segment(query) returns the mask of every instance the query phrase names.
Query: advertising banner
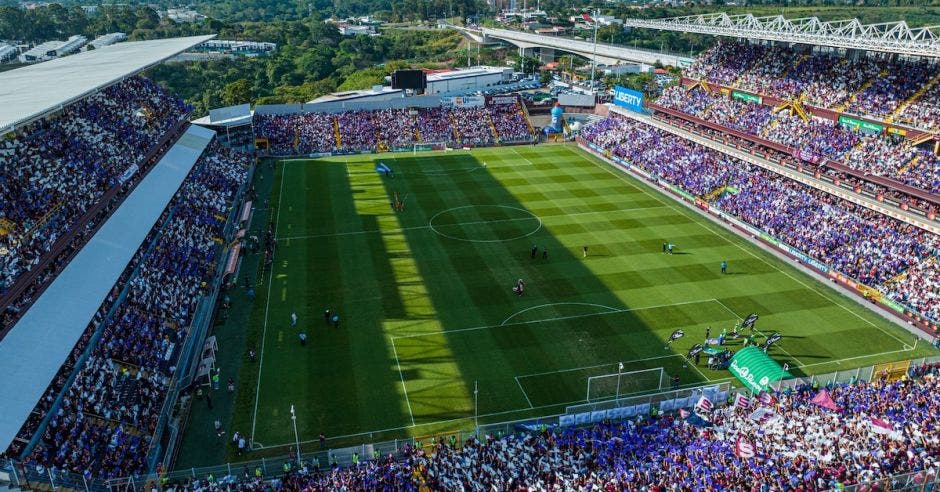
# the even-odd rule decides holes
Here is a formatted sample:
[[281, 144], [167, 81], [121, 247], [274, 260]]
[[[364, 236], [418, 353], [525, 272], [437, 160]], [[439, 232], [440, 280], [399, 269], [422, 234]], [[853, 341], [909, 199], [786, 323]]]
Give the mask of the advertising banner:
[[118, 178], [119, 184], [124, 184], [134, 176], [139, 169], [139, 167], [137, 164], [133, 164]]
[[643, 112], [643, 93], [620, 86], [614, 86], [614, 104], [636, 112]]
[[762, 97], [758, 96], [736, 91], [732, 91], [732, 98], [740, 100], [746, 102], [760, 104], [762, 101]]
[[517, 96], [513, 95], [501, 95], [497, 96], [486, 96], [486, 103], [488, 106], [501, 105], [509, 105], [513, 104], [517, 102]]
[[476, 96], [464, 96], [460, 97], [445, 97], [441, 99], [442, 105], [446, 107], [456, 107], [460, 108], [479, 107], [484, 106], [485, 102], [484, 97]]
[[868, 133], [880, 133], [884, 131], [884, 126], [874, 123], [843, 115], [840, 116], [838, 121], [840, 125], [846, 126], [853, 130]]
[[903, 306], [889, 298], [883, 296], [880, 301], [882, 304], [900, 314], [904, 314], [906, 310]]

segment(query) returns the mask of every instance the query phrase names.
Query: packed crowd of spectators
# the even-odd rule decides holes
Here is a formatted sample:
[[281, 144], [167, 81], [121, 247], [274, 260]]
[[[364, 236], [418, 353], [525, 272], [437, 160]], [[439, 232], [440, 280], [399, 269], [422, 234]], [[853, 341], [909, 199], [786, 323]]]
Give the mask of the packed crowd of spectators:
[[246, 156], [224, 150], [214, 141], [179, 190], [156, 228], [160, 230], [151, 244], [145, 243], [137, 272], [128, 280], [126, 296], [104, 323], [101, 336], [71, 385], [67, 389], [61, 406], [53, 416], [29, 458], [30, 464], [78, 473], [90, 478], [115, 478], [143, 472], [150, 438], [156, 427], [186, 332], [206, 286], [215, 274], [219, 240], [236, 192], [247, 176], [248, 160]]
[[934, 61], [912, 60], [878, 54], [864, 54], [850, 59], [842, 57], [823, 48], [813, 49], [804, 45], [793, 47], [774, 46], [743, 42], [721, 42], [698, 58], [684, 73], [688, 78], [704, 80], [762, 95], [788, 99], [804, 96], [808, 104], [883, 119], [899, 111], [898, 120], [924, 129], [935, 129], [940, 121], [940, 91], [935, 84], [926, 92], [905, 105], [918, 90], [940, 77], [940, 70]]
[[[4, 138], [0, 145], [0, 227], [5, 231], [0, 234], [0, 297], [4, 296], [23, 275], [39, 266], [45, 255], [49, 254], [59, 238], [87, 227], [84, 217], [111, 192], [136, 177], [148, 154], [168, 131], [186, 117], [191, 109], [179, 99], [168, 94], [150, 80], [140, 77], [132, 77], [66, 107], [56, 114], [40, 120]], [[28, 294], [7, 305], [3, 317], [3, 326], [9, 326], [32, 299]]]
[[[893, 292], [886, 282], [924, 260], [937, 255], [940, 238], [927, 232], [746, 163], [734, 158], [628, 118], [610, 117], [584, 129], [582, 137], [598, 146], [699, 197], [706, 197], [723, 187], [732, 187], [735, 193], [719, 193], [713, 200], [721, 209], [763, 230], [787, 244], [865, 284]], [[936, 304], [917, 300], [916, 304], [929, 308], [923, 314], [940, 321]]]
[[[259, 115], [255, 117], [255, 130], [258, 136], [268, 140], [270, 153], [276, 155], [305, 154], [336, 151], [356, 151], [399, 148], [418, 143], [432, 144], [489, 145], [499, 142], [516, 142], [532, 138], [531, 129], [518, 103], [514, 104], [486, 107], [391, 109], [349, 111], [332, 114], [316, 113], [281, 115]], [[337, 148], [335, 122], [341, 144]]]
[[269, 152], [273, 155], [307, 154], [329, 152], [336, 147], [335, 129], [332, 115], [321, 113], [300, 113], [281, 115], [255, 115], [254, 120], [254, 131], [258, 137], [267, 139]]
[[531, 138], [531, 129], [522, 111], [520, 104], [518, 102], [508, 105], [496, 105], [488, 107], [489, 116], [494, 125], [500, 142], [511, 142], [523, 140]]
[[662, 105], [729, 128], [763, 138], [796, 150], [804, 159], [816, 162], [822, 159], [830, 159], [866, 174], [890, 178], [898, 182], [934, 193], [940, 193], [940, 168], [937, 156], [929, 150], [912, 146], [902, 137], [890, 135], [866, 135], [828, 120], [813, 118], [805, 121], [786, 112], [773, 113], [769, 106], [738, 101], [716, 94], [711, 94], [700, 88], [690, 90], [677, 86], [667, 89], [657, 102]]
[[[333, 466], [325, 471], [303, 464], [271, 482], [252, 477], [249, 471], [209, 480], [205, 477], [168, 485], [165, 490], [179, 491], [344, 490], [418, 491], [559, 490], [837, 490], [855, 486], [881, 486], [888, 477], [905, 476], [897, 485], [909, 482], [919, 486], [935, 481], [940, 467], [940, 438], [934, 431], [936, 416], [940, 408], [940, 371], [934, 366], [917, 367], [916, 379], [905, 378], [895, 382], [861, 382], [820, 388], [809, 385], [779, 393], [772, 398], [748, 399], [744, 405], [717, 406], [710, 410], [701, 408], [685, 414], [644, 415], [623, 421], [606, 421], [585, 427], [554, 427], [499, 436], [473, 437], [462, 443], [438, 442], [430, 447], [406, 447], [402, 453], [362, 462], [349, 467]], [[748, 440], [752, 453], [736, 446], [739, 438]], [[825, 397], [828, 407], [818, 403], [817, 397]]]
[[895, 119], [897, 122], [920, 128], [924, 128], [933, 131], [940, 130], [940, 105], [936, 101], [940, 100], [940, 78], [935, 77], [934, 82], [922, 96], [916, 99], [902, 109]]
[[940, 313], [940, 262], [936, 256], [925, 260], [910, 268], [898, 277], [887, 283], [880, 290], [893, 300], [908, 306], [921, 313], [933, 313], [936, 320], [936, 313]]

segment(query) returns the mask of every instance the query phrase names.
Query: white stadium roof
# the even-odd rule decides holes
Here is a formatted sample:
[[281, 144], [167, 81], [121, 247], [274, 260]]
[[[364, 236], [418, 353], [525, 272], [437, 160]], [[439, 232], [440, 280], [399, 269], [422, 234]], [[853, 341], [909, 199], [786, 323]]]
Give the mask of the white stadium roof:
[[121, 43], [5, 72], [0, 73], [0, 135], [63, 107], [68, 104], [162, 62], [192, 47], [215, 37], [214, 35]]

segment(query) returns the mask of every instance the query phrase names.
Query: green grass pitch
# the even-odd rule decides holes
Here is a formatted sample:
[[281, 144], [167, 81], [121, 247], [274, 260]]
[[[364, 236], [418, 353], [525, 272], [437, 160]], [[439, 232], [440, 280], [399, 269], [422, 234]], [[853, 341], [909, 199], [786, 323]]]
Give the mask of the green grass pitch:
[[[702, 342], [708, 326], [713, 336], [753, 311], [760, 314], [759, 331], [780, 331], [785, 337], [770, 353], [778, 362], [788, 362], [797, 374], [820, 373], [931, 354], [930, 348], [912, 348], [913, 336], [837, 292], [580, 149], [562, 144], [431, 153], [366, 155], [310, 160], [287, 160], [278, 162], [270, 210], [278, 240], [273, 268], [264, 274], [252, 317], [264, 339], [255, 392], [237, 395], [236, 428], [251, 429], [256, 445], [266, 448], [293, 443], [290, 406], [296, 407], [300, 440], [314, 442], [319, 433], [368, 441], [473, 428], [474, 384], [478, 383], [480, 422], [499, 422], [556, 413], [585, 399], [587, 377], [615, 373], [619, 361], [629, 370], [660, 367], [686, 384], [729, 379], [730, 374], [689, 365], [683, 356], [692, 344]], [[339, 329], [327, 326], [322, 315], [327, 306], [342, 317]], [[379, 175], [373, 168], [379, 159], [394, 169], [394, 178]], [[687, 335], [666, 350], [664, 340], [678, 327]], [[511, 289], [518, 278], [526, 281], [525, 296], [516, 296]], [[662, 254], [663, 241], [675, 243], [677, 255]], [[397, 193], [405, 211], [394, 212], [390, 204]], [[300, 329], [309, 336], [306, 348], [298, 343]], [[729, 275], [720, 275], [719, 263], [729, 263]], [[298, 327], [289, 324], [292, 311], [299, 315]], [[532, 246], [540, 248], [536, 258], [529, 257]]]

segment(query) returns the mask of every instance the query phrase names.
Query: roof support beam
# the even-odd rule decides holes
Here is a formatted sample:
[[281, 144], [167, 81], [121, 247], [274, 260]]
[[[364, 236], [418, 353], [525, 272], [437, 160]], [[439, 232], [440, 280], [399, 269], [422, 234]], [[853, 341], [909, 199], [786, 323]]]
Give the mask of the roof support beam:
[[715, 13], [660, 19], [625, 19], [624, 26], [631, 27], [695, 33], [709, 35], [756, 39], [792, 43], [808, 44], [923, 57], [940, 58], [940, 26], [930, 26], [913, 29], [904, 21], [874, 24], [863, 24], [857, 19], [824, 22], [816, 17], [787, 19], [781, 15], [758, 17], [751, 14], [729, 15], [725, 13]]

